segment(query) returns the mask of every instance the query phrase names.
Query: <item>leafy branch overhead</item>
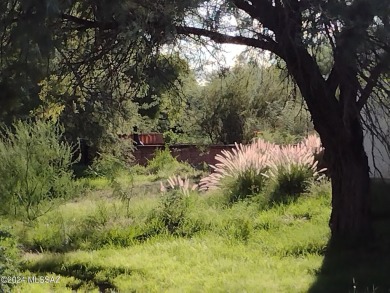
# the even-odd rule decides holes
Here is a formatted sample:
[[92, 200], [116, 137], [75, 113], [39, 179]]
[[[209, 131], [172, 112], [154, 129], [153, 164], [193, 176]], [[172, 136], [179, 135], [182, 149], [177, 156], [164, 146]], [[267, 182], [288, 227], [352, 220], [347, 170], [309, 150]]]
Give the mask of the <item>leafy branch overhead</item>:
[[[2, 117], [11, 120], [20, 112], [27, 113], [39, 104], [61, 104], [64, 109], [65, 120], [69, 120], [71, 113], [87, 116], [89, 121], [97, 119], [91, 117], [90, 110], [98, 114], [104, 122], [94, 121], [99, 124], [113, 124], [117, 119], [110, 118], [113, 113], [119, 113], [125, 120], [136, 119], [134, 110], [139, 109], [140, 115], [153, 116], [156, 111], [157, 95], [173, 86], [178, 74], [174, 59], [160, 53], [161, 45], [166, 42], [168, 29], [172, 22], [172, 18], [177, 17], [181, 12], [177, 9], [176, 4], [139, 1], [115, 1], [110, 3], [103, 1], [14, 1], [8, 0], [0, 2], [0, 40], [1, 44], [0, 57], [0, 78]], [[50, 89], [38, 95], [42, 89], [42, 85], [51, 84]], [[57, 79], [56, 86], [52, 81]]]

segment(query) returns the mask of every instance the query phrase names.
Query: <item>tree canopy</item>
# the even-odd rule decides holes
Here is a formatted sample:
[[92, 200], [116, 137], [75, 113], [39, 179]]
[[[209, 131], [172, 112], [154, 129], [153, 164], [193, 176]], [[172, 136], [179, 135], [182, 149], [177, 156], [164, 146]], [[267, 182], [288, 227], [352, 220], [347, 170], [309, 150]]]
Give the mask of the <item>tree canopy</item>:
[[55, 117], [65, 124], [68, 134], [85, 138], [95, 145], [101, 145], [114, 138], [115, 130], [122, 127], [128, 132], [132, 130], [132, 125], [138, 124], [146, 117], [155, 117], [159, 109], [158, 97], [174, 85], [180, 70], [178, 61], [174, 58], [161, 53], [161, 48], [169, 39], [166, 32], [172, 30], [173, 20], [183, 14], [184, 6], [166, 1], [158, 2], [146, 1], [15, 1], [8, 0], [0, 2], [0, 87], [1, 121], [9, 123], [17, 117], [27, 117], [33, 111], [34, 115], [45, 117]]

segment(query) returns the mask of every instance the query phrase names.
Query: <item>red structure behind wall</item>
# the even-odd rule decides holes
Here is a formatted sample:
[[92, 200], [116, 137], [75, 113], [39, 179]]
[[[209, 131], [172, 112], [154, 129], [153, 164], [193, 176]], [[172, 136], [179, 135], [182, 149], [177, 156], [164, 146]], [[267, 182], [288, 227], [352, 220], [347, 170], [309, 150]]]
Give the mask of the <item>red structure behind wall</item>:
[[139, 140], [145, 145], [162, 145], [164, 144], [163, 135], [160, 133], [149, 133], [145, 134], [139, 134]]

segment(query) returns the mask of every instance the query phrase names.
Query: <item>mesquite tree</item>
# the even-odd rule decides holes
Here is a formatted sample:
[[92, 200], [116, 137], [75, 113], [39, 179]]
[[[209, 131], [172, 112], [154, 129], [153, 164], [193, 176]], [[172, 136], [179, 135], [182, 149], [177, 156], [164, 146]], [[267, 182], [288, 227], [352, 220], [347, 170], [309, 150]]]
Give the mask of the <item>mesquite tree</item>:
[[[69, 103], [83, 101], [84, 97], [79, 92], [86, 92], [88, 97], [103, 103], [114, 102], [112, 93], [122, 88], [123, 83], [131, 85], [118, 92], [118, 102], [134, 95], [133, 91], [147, 75], [143, 74], [147, 68], [153, 73], [156, 66], [154, 60], [163, 44], [172, 43], [176, 36], [185, 36], [206, 42], [242, 44], [270, 52], [274, 56], [284, 61], [289, 72], [298, 86], [312, 116], [314, 127], [320, 134], [332, 180], [332, 213], [330, 223], [333, 236], [352, 238], [366, 237], [371, 233], [368, 160], [363, 145], [363, 124], [382, 140], [386, 138], [375, 125], [372, 113], [373, 106], [380, 106], [385, 114], [389, 115], [389, 95], [390, 31], [390, 2], [381, 0], [212, 0], [205, 1], [195, 0], [176, 1], [164, 0], [132, 0], [116, 1], [98, 0], [80, 1], [40, 0], [6, 0], [0, 2], [0, 70], [4, 73], [3, 68], [16, 68], [11, 64], [16, 60], [25, 60], [27, 65], [32, 63], [30, 54], [40, 52], [42, 62], [48, 57], [53, 56], [59, 59], [58, 75], [67, 74], [72, 79]], [[331, 48], [331, 68], [327, 73], [320, 69], [324, 62], [317, 53], [325, 46]], [[114, 91], [101, 90], [108, 87]], [[367, 111], [362, 119], [362, 110]]]
[[[332, 185], [332, 212], [330, 222], [333, 237], [353, 239], [368, 237], [371, 232], [370, 207], [369, 169], [367, 156], [363, 146], [363, 127], [362, 110], [374, 99], [376, 105], [382, 105], [387, 113], [389, 87], [388, 78], [390, 59], [389, 31], [390, 25], [390, 2], [377, 0], [250, 0], [211, 0], [204, 3], [176, 28], [178, 34], [212, 40], [216, 43], [242, 44], [268, 51], [285, 62], [287, 69], [299, 88], [313, 119], [314, 126], [320, 136], [325, 149], [325, 158], [330, 170]], [[324, 45], [332, 49], [332, 69], [326, 73], [320, 71], [320, 61], [317, 54]]]

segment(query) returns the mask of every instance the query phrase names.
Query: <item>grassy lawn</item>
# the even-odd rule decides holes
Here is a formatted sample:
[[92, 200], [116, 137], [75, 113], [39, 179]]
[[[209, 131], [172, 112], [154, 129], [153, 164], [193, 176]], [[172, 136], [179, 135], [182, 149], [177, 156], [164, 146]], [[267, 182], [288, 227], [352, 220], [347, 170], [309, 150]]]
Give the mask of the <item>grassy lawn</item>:
[[142, 176], [136, 185], [140, 187], [151, 184], [144, 192], [139, 191], [130, 201], [128, 209], [121, 200], [114, 196], [102, 178], [94, 183], [96, 188], [84, 196], [62, 205], [41, 218], [31, 228], [21, 224], [14, 224], [15, 231], [24, 249], [23, 266], [25, 275], [61, 276], [57, 284], [21, 284], [13, 288], [13, 292], [100, 292], [389, 292], [390, 246], [390, 222], [388, 186], [375, 184], [375, 212], [377, 237], [368, 251], [353, 249], [346, 251], [327, 249], [329, 237], [328, 221], [330, 213], [330, 188], [328, 182], [313, 187], [310, 193], [289, 204], [272, 206], [264, 209], [257, 197], [228, 206], [222, 193], [216, 192], [208, 194], [191, 194], [187, 201], [188, 205], [179, 228], [173, 231], [161, 230], [156, 223], [156, 213], [161, 207], [161, 196], [156, 190], [159, 183]]

